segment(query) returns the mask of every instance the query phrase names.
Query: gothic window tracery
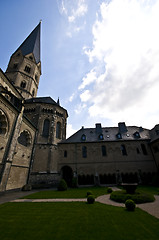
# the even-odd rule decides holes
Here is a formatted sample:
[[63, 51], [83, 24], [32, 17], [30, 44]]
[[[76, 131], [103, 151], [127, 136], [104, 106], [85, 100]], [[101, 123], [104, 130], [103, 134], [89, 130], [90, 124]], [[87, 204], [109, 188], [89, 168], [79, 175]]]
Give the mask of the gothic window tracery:
[[19, 144], [20, 144], [26, 147], [30, 145], [31, 143], [31, 135], [27, 130], [23, 130], [25, 131], [21, 132], [20, 137], [19, 135], [18, 140]]

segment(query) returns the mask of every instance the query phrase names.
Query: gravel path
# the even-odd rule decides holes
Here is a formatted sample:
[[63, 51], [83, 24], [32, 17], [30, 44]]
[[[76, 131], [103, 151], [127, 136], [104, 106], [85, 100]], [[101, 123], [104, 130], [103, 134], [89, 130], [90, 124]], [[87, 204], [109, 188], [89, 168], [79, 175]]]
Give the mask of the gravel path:
[[[155, 195], [155, 201], [151, 203], [137, 204], [136, 207], [140, 208], [145, 211], [154, 216], [157, 218], [159, 218], [159, 196], [157, 195]], [[125, 204], [121, 203], [116, 203], [118, 202], [113, 201], [110, 199], [110, 195], [104, 195], [99, 197], [95, 200], [101, 203], [110, 205], [114, 206], [125, 207]]]

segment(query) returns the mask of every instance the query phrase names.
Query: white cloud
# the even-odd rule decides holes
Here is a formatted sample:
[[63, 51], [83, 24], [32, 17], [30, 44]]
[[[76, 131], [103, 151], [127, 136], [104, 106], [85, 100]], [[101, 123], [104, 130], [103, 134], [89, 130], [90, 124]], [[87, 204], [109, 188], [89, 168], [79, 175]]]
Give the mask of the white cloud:
[[87, 102], [90, 98], [91, 97], [90, 92], [89, 90], [85, 90], [80, 96], [82, 102]]
[[[158, 122], [159, 114], [158, 96], [159, 82], [159, 34], [158, 30], [159, 14], [159, 1], [150, 1], [144, 0], [140, 1], [136, 0], [113, 0], [108, 3], [103, 2], [100, 7], [100, 12], [92, 28], [93, 38], [93, 44], [92, 49], [85, 49], [85, 53], [89, 57], [89, 61], [94, 65], [92, 69], [82, 80], [79, 90], [83, 90], [80, 96], [82, 102], [86, 103], [88, 101], [91, 105], [89, 112], [90, 116], [99, 116], [111, 119], [114, 122], [126, 120], [129, 124], [144, 124], [149, 127], [151, 127]], [[88, 86], [93, 83], [93, 88], [89, 89]], [[83, 89], [87, 86], [87, 90]]]
[[80, 84], [79, 89], [81, 89], [86, 88], [84, 87], [91, 84], [89, 83], [93, 83], [96, 79], [96, 73], [94, 69], [93, 69], [86, 75], [87, 76], [83, 78], [82, 81], [83, 81], [81, 85]]
[[68, 124], [67, 127], [67, 135], [66, 133], [67, 138], [74, 134], [77, 130], [73, 129], [72, 125], [70, 124]]
[[85, 109], [87, 105], [82, 103], [83, 104], [78, 104], [75, 108], [75, 110], [74, 110], [76, 114], [81, 114], [81, 112]]
[[58, 6], [60, 13], [65, 15], [66, 16], [67, 16], [68, 21], [71, 22], [75, 22], [76, 19], [79, 18], [83, 16], [87, 13], [88, 9], [88, 7], [86, 3], [86, 0], [57, 0]]

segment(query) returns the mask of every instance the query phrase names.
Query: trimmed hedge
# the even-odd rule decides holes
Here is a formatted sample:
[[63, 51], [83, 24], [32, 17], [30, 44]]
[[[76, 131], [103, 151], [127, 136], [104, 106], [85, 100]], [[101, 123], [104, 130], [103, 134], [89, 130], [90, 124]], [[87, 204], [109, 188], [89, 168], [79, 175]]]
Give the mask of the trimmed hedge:
[[112, 193], [113, 192], [112, 188], [108, 187], [107, 189], [107, 193]]
[[93, 195], [92, 191], [88, 191], [86, 196], [88, 197], [89, 195]]
[[27, 184], [23, 186], [21, 190], [24, 191], [31, 191], [32, 189], [32, 185], [28, 184]]
[[117, 201], [115, 202], [125, 203], [126, 200], [129, 199], [133, 200], [136, 204], [151, 202], [153, 202], [155, 199], [153, 195], [151, 194], [141, 192], [137, 191], [136, 192], [135, 194], [127, 194], [125, 190], [121, 190], [123, 191], [115, 191], [111, 193], [110, 198], [112, 200]]
[[58, 191], [66, 191], [67, 189], [67, 184], [65, 180], [63, 179], [61, 179], [58, 186]]
[[89, 204], [93, 204], [95, 201], [95, 197], [92, 195], [88, 195], [87, 200], [88, 205]]
[[134, 211], [136, 206], [134, 201], [130, 199], [128, 199], [127, 201], [126, 199], [125, 205], [127, 210], [130, 211]]

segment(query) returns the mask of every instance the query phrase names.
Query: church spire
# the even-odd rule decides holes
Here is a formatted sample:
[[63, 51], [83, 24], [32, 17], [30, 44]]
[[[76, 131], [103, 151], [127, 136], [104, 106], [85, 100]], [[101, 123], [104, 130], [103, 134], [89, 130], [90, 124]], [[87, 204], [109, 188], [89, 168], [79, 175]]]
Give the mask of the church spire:
[[41, 20], [38, 25], [36, 27], [24, 41], [20, 46], [15, 52], [18, 52], [16, 51], [21, 50], [23, 55], [24, 56], [29, 55], [27, 54], [33, 53], [35, 58], [36, 63], [39, 63], [40, 61], [40, 34], [41, 24]]
[[9, 62], [6, 72], [7, 76], [17, 89], [22, 95], [24, 99], [26, 99], [36, 97], [40, 78], [41, 72], [40, 50], [40, 37], [41, 21], [30, 34], [12, 55]]

